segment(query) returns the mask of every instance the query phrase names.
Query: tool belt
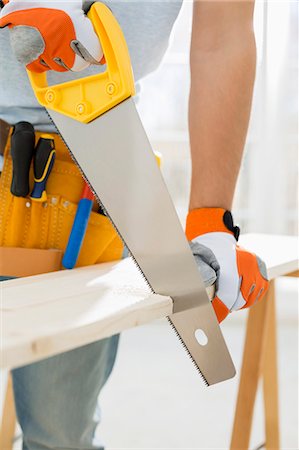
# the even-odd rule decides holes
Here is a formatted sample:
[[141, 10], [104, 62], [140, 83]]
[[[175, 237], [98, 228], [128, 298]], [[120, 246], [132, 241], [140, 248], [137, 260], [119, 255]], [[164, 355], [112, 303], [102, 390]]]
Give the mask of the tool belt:
[[[54, 140], [56, 152], [56, 158], [47, 183], [47, 199], [43, 202], [36, 202], [27, 197], [19, 197], [12, 195], [11, 189], [13, 166], [10, 150], [10, 137], [13, 129], [2, 121], [0, 125], [1, 135], [1, 144], [4, 156], [4, 163], [0, 180], [0, 256], [5, 254], [9, 261], [10, 272], [12, 265], [12, 259], [15, 259], [15, 264], [18, 268], [17, 273], [21, 272], [20, 264], [25, 266], [27, 258], [31, 259], [42, 255], [41, 250], [48, 250], [45, 255], [51, 254], [50, 261], [55, 260], [54, 270], [61, 269], [61, 258], [57, 258], [57, 252], [63, 253], [67, 245], [77, 208], [82, 192], [84, 181], [78, 168], [72, 159], [66, 146], [57, 133], [50, 136]], [[89, 219], [87, 229], [77, 262], [76, 267], [88, 265], [120, 259], [123, 252], [123, 244], [107, 217], [97, 212], [100, 206], [95, 202]], [[16, 258], [20, 253], [20, 249], [32, 249], [37, 251], [27, 252], [22, 258], [23, 262]], [[30, 193], [33, 187], [34, 179], [32, 164], [29, 177]], [[38, 267], [45, 267], [47, 272], [51, 264], [42, 264], [41, 259]], [[42, 133], [36, 132], [36, 144]], [[0, 275], [15, 275], [12, 273], [0, 273]], [[41, 269], [37, 269], [31, 273], [40, 273]], [[3, 266], [3, 260], [1, 270], [7, 272]], [[11, 249], [11, 258], [9, 256], [10, 252], [6, 249]]]

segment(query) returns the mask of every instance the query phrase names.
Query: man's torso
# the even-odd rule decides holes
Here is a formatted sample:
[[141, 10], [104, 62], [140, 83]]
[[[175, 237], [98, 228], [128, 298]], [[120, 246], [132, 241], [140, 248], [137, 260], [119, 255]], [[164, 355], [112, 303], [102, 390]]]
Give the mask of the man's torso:
[[[181, 0], [159, 2], [152, 0], [145, 2], [120, 2], [112, 1], [108, 3], [119, 22], [123, 30], [129, 49], [136, 82], [152, 71], [159, 65], [166, 50], [170, 33], [181, 7]], [[2, 82], [0, 93], [0, 118], [11, 124], [24, 120], [31, 122], [39, 131], [55, 131], [44, 109], [38, 105], [32, 90], [24, 67], [16, 61], [10, 47], [9, 29], [0, 30], [0, 78]], [[68, 80], [82, 77], [82, 74], [67, 73], [61, 74], [51, 72], [48, 76], [49, 84], [61, 83]], [[85, 71], [84, 76], [96, 73], [99, 68], [90, 68]]]

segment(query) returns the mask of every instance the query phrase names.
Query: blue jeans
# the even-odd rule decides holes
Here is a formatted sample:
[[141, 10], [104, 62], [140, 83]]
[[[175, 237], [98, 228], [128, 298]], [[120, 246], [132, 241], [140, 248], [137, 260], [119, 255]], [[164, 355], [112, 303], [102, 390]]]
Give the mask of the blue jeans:
[[119, 336], [117, 335], [89, 345], [55, 356], [39, 362], [16, 369], [12, 371], [16, 407], [18, 419], [23, 432], [23, 450], [49, 450], [92, 449], [103, 450], [103, 445], [95, 439], [95, 430], [100, 421], [98, 397], [113, 368], [117, 351]]

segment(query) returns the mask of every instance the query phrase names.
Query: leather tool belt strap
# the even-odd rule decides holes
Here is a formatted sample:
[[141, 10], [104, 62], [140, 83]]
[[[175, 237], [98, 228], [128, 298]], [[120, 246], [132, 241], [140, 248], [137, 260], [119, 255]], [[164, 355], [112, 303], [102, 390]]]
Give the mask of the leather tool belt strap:
[[0, 120], [0, 154], [3, 155], [10, 129], [10, 125], [1, 119]]

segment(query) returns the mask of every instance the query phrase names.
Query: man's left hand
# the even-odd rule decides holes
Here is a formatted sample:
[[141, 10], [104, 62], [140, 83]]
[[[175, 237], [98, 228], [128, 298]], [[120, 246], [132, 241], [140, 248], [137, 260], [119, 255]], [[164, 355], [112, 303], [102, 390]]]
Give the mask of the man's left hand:
[[244, 249], [237, 244], [237, 240], [239, 235], [239, 228], [234, 226], [231, 213], [221, 208], [201, 208], [193, 210], [188, 214], [186, 228], [186, 234], [200, 271], [202, 266], [210, 266], [215, 272], [217, 276], [216, 285], [216, 295], [212, 302], [218, 321], [220, 322], [225, 319], [230, 312], [249, 307], [262, 299], [266, 292], [269, 284], [266, 267], [265, 263], [256, 255]]

